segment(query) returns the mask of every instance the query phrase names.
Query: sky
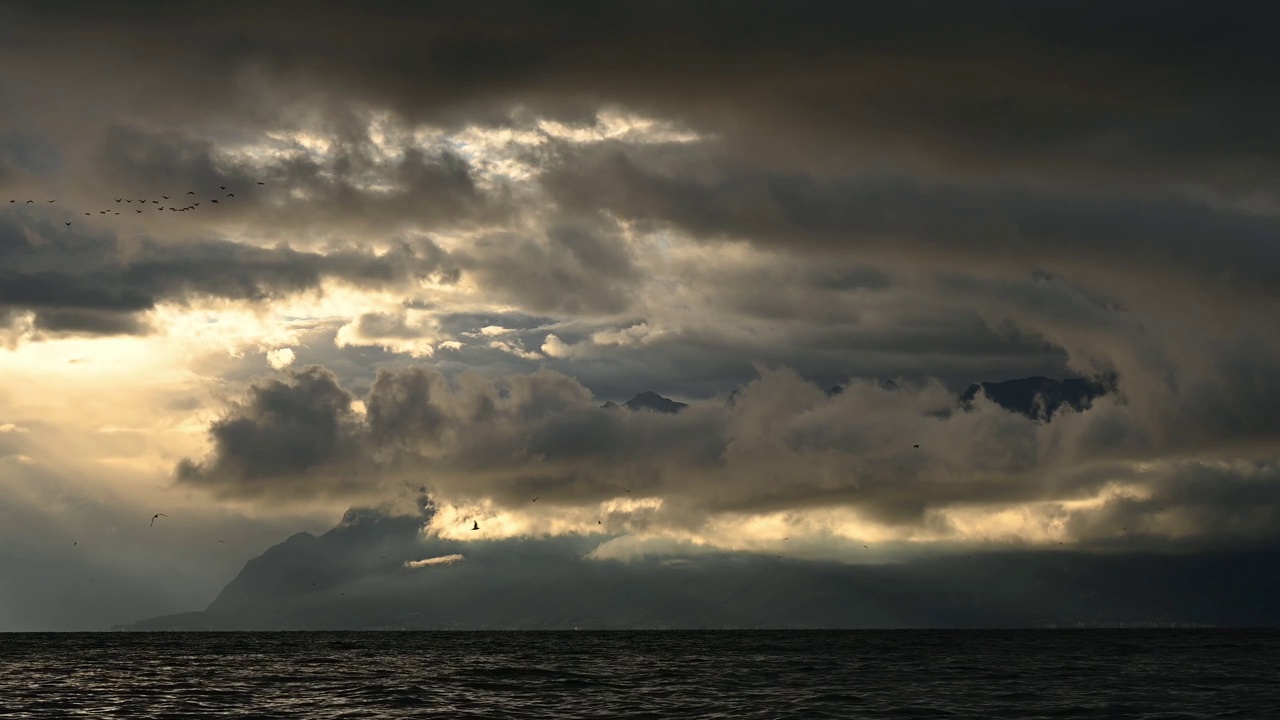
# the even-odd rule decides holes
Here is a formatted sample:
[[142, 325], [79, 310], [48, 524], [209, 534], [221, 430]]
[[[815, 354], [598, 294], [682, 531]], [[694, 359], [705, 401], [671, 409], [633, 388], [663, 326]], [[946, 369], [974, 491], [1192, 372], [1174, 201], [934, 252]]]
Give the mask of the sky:
[[[210, 6], [188, 2], [0, 2], [0, 578], [0, 630], [89, 628], [206, 606], [251, 557], [297, 532], [324, 533], [352, 506], [410, 515], [430, 496], [421, 536], [448, 542], [573, 543], [588, 561], [617, 563], [711, 552], [881, 566], [923, 556], [1045, 550], [1076, 554], [1247, 552], [1280, 541], [1280, 104], [1275, 92], [1280, 12], [1262, 3], [744, 2], [626, 2], [298, 3]], [[1047, 420], [1011, 412], [980, 395], [967, 411], [951, 411], [968, 384], [1028, 377], [1114, 377], [1115, 391]], [[645, 390], [688, 404], [678, 414], [601, 409]]]

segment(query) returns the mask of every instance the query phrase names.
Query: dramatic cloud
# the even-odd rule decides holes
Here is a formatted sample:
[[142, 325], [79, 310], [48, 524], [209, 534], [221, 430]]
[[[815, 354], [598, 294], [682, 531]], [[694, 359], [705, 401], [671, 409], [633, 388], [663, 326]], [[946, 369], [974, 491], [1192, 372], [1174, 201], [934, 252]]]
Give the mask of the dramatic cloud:
[[[965, 402], [937, 383], [901, 386], [855, 381], [833, 395], [786, 371], [767, 371], [725, 401], [666, 407], [662, 398], [638, 396], [633, 410], [600, 406], [579, 383], [549, 370], [497, 379], [467, 371], [452, 378], [425, 366], [380, 373], [355, 414], [355, 399], [326, 372], [315, 366], [254, 387], [248, 399], [212, 427], [213, 454], [200, 464], [184, 461], [177, 477], [233, 497], [330, 495], [371, 498], [415, 477], [449, 504], [498, 519], [498, 532], [595, 532], [597, 518], [609, 514], [611, 527], [651, 533], [692, 532], [717, 545], [715, 524], [728, 518], [812, 512], [806, 532], [963, 541], [1004, 535], [1037, 541], [1090, 541], [1118, 535], [1122, 527], [1153, 536], [1238, 535], [1268, 537], [1279, 498], [1268, 494], [1277, 469], [1271, 445], [1252, 461], [1229, 460], [1232, 445], [1207, 446], [1217, 460], [1177, 459], [1180, 448], [1148, 432], [1121, 397], [1080, 395], [1079, 405], [1035, 410], [1036, 395], [1027, 392], [1028, 416], [1000, 407], [983, 392]], [[1207, 473], [1221, 478], [1196, 491], [1192, 479]], [[528, 498], [541, 502], [534, 514]]]
[[441, 272], [440, 257], [422, 257], [405, 244], [383, 253], [344, 251], [325, 253], [300, 252], [285, 246], [268, 249], [219, 240], [211, 240], [171, 244], [145, 238], [131, 247], [120, 247], [104, 234], [63, 231], [49, 224], [0, 218], [0, 312], [26, 311], [34, 314], [33, 329], [50, 333], [129, 334], [145, 331], [142, 315], [163, 302], [180, 302], [209, 298], [258, 302], [319, 288], [324, 280], [332, 279], [358, 286], [408, 286], [413, 280]]
[[[315, 523], [355, 503], [400, 503], [424, 486], [438, 506], [426, 534], [466, 545], [478, 520], [487, 539], [550, 535], [601, 561], [722, 550], [848, 560], [887, 546], [967, 553], [1005, 543], [1131, 551], [1176, 541], [1182, 549], [1272, 541], [1280, 457], [1280, 101], [1274, 100], [1278, 12], [1265, 4], [945, 3], [609, 2], [487, 0], [463, 5], [302, 3], [208, 9], [188, 2], [161, 12], [133, 1], [0, 7], [0, 431], [0, 462], [17, 477], [104, 478], [123, 504], [154, 496], [181, 508], [201, 503], [268, 523], [289, 512]], [[1036, 378], [1097, 380], [1107, 392], [1086, 393]], [[0, 501], [29, 492], [0, 479]], [[417, 574], [469, 573], [470, 562]]]

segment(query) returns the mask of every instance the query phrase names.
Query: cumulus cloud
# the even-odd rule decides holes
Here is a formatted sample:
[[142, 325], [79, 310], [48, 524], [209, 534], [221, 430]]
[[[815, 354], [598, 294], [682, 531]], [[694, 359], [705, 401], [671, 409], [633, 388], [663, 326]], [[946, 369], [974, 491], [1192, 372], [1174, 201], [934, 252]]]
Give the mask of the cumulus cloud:
[[[1108, 394], [1077, 410], [1065, 404], [1047, 420], [1009, 411], [980, 394], [965, 409], [957, 396], [936, 381], [902, 386], [855, 380], [834, 395], [786, 370], [761, 369], [759, 377], [736, 393], [732, 404], [700, 401], [673, 415], [603, 409], [580, 383], [549, 370], [497, 379], [468, 371], [451, 378], [427, 366], [380, 372], [364, 400], [366, 414], [356, 418], [349, 409], [354, 398], [319, 367], [260, 384], [211, 429], [214, 453], [200, 464], [183, 461], [179, 480], [209, 486], [226, 495], [369, 494], [398, 478], [421, 477], [440, 500], [461, 505], [492, 499], [495, 512], [523, 512], [530, 497], [587, 521], [605, 503], [624, 498], [661, 498], [658, 504], [621, 512], [634, 530], [698, 532], [713, 518], [846, 509], [849, 513], [826, 529], [838, 533], [856, 521], [938, 539], [965, 534], [965, 513], [995, 514], [1021, 506], [1038, 507], [1018, 531], [1024, 536], [1087, 538], [1097, 533], [1097, 519], [1129, 505], [1108, 498], [1119, 492], [1200, 505], [1196, 513], [1151, 512], [1151, 533], [1192, 534], [1236, 528], [1263, 533], [1273, 505], [1240, 523], [1230, 493], [1219, 496], [1180, 496], [1173, 488], [1198, 465], [1161, 460], [1179, 449], [1147, 430], [1124, 398]], [[1270, 464], [1221, 469], [1249, 487], [1266, 485]], [[1230, 442], [1205, 447], [1229, 457]]]
[[295, 359], [295, 354], [293, 350], [289, 348], [276, 348], [267, 352], [267, 361], [270, 366], [276, 369], [282, 369], [292, 364]]
[[[355, 436], [359, 421], [351, 407], [352, 397], [338, 385], [332, 374], [314, 366], [298, 371], [288, 371], [288, 380], [274, 380], [254, 386], [247, 400], [210, 428], [215, 453], [204, 462], [183, 461], [176, 471], [180, 481], [206, 486], [225, 495], [269, 495], [281, 492], [283, 487], [292, 486], [294, 491], [326, 494], [332, 486], [336, 491], [362, 483], [354, 475], [365, 461]], [[327, 482], [311, 474], [325, 474]]]

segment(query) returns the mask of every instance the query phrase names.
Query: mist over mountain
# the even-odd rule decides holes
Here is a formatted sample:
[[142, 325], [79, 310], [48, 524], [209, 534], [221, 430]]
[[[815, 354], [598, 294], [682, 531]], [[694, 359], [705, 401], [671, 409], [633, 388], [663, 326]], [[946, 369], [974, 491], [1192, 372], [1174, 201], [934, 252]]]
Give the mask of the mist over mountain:
[[[1117, 555], [1104, 547], [1053, 551], [1016, 549], [963, 556], [901, 556], [902, 548], [866, 548], [866, 558], [843, 563], [777, 557], [763, 554], [689, 551], [623, 560], [600, 559], [592, 553], [611, 538], [584, 534], [545, 539], [448, 541], [418, 533], [433, 511], [425, 501], [421, 517], [394, 516], [372, 509], [351, 509], [336, 527], [320, 536], [298, 533], [251, 560], [204, 611], [156, 617], [114, 627], [118, 630], [357, 630], [518, 629], [1027, 627], [1031, 626], [1168, 625], [1271, 626], [1280, 624], [1280, 547], [1246, 550], [1178, 548]], [[433, 558], [445, 561], [413, 567], [409, 563]]]
[[[804, 550], [786, 558], [763, 552], [714, 552], [691, 545], [613, 556], [608, 549], [619, 536], [591, 526], [558, 537], [485, 539], [483, 529], [465, 540], [446, 539], [426, 531], [437, 510], [424, 493], [415, 516], [352, 507], [335, 527], [322, 534], [297, 533], [250, 561], [203, 611], [141, 620], [120, 629], [344, 629], [738, 627], [1001, 627], [1113, 623], [1273, 624], [1280, 618], [1278, 571], [1227, 572], [1250, 564], [1274, 569], [1277, 549], [1236, 550], [1151, 544], [1138, 553], [1116, 554], [1104, 543], [1053, 550], [1014, 547], [978, 552], [919, 553], [906, 546], [865, 547], [847, 562], [803, 559]], [[980, 393], [1008, 412], [1049, 423], [1063, 407], [1086, 413], [1092, 400], [1114, 390], [1111, 378], [1029, 378], [974, 384], [956, 398], [956, 409], [969, 411]], [[624, 404], [606, 403], [605, 408], [675, 414], [689, 406], [646, 390]], [[842, 385], [824, 391], [829, 398], [843, 393]], [[898, 390], [897, 382], [883, 381], [881, 389]], [[1174, 592], [1193, 584], [1198, 592]]]

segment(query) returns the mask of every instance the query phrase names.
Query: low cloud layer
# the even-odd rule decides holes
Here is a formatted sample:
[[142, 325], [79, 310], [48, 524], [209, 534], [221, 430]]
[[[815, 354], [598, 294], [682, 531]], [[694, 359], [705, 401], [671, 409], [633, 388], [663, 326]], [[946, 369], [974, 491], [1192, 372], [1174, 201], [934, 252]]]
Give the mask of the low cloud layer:
[[[352, 395], [321, 367], [309, 367], [260, 384], [212, 428], [213, 454], [201, 461], [183, 461], [177, 479], [227, 497], [287, 498], [308, 496], [375, 497], [401, 483], [421, 481], [441, 502], [464, 508], [492, 500], [481, 514], [555, 515], [563, 532], [595, 532], [596, 519], [612, 502], [615, 525], [643, 532], [703, 532], [723, 518], [759, 515], [820, 516], [810, 529], [847, 534], [857, 519], [894, 534], [966, 541], [985, 534], [1045, 542], [1137, 535], [1269, 537], [1277, 509], [1275, 447], [1267, 446], [1246, 461], [1228, 436], [1203, 447], [1207, 458], [1184, 458], [1165, 438], [1181, 438], [1175, 417], [1164, 432], [1152, 432], [1119, 393], [1096, 398], [1081, 412], [1064, 405], [1047, 421], [1008, 411], [980, 394], [966, 411], [955, 394], [935, 382], [897, 387], [855, 380], [835, 396], [785, 370], [767, 370], [735, 394], [733, 402], [702, 400], [675, 414], [605, 408], [577, 381], [549, 370], [497, 379], [470, 372], [449, 377], [426, 366], [379, 374], [357, 413]], [[1012, 511], [1005, 529], [982, 524]]]

